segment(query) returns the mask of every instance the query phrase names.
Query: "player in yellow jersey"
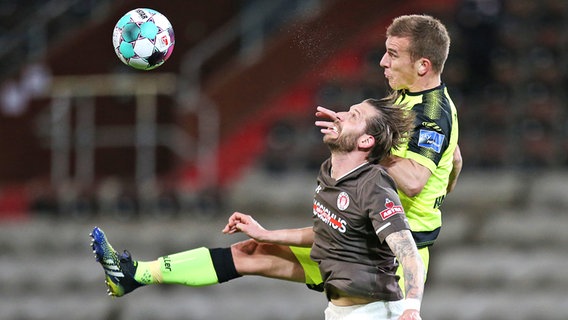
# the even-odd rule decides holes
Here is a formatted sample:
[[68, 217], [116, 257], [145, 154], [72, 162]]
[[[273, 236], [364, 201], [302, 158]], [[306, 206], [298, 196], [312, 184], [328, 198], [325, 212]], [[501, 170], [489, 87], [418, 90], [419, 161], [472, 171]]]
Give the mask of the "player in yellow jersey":
[[[395, 182], [415, 240], [427, 268], [429, 259], [428, 247], [434, 243], [440, 231], [442, 221], [440, 207], [445, 197], [454, 187], [462, 167], [462, 160], [458, 145], [458, 126], [456, 109], [441, 78], [442, 71], [449, 52], [450, 38], [444, 25], [437, 19], [424, 15], [407, 15], [396, 18], [387, 29], [386, 52], [380, 62], [390, 86], [398, 97], [397, 103], [411, 110], [416, 114], [415, 127], [411, 138], [383, 164]], [[103, 265], [110, 295], [121, 296], [145, 284], [171, 283], [192, 286], [213, 285], [246, 275], [256, 275], [306, 283], [310, 288], [319, 289], [322, 281], [317, 264], [310, 259], [310, 248], [300, 248], [268, 242], [270, 231], [264, 229], [250, 216], [234, 213], [223, 231], [227, 233], [244, 232], [253, 239], [233, 244], [228, 248], [199, 248], [161, 257], [150, 262], [134, 261], [128, 252], [119, 253], [114, 250], [100, 229], [94, 228], [92, 235], [93, 241], [92, 245], [98, 261]], [[316, 115], [323, 119], [315, 123], [323, 130], [333, 130], [333, 123], [337, 117], [333, 111], [319, 107]]]

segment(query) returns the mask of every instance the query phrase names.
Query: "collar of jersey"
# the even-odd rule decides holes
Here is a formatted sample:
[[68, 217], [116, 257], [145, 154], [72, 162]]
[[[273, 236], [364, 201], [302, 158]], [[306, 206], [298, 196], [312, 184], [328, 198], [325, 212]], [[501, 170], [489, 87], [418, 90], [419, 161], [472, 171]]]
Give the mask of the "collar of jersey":
[[340, 177], [335, 180], [338, 181], [342, 179], [355, 171], [364, 166], [368, 164], [370, 162], [366, 161], [360, 165], [354, 168]]

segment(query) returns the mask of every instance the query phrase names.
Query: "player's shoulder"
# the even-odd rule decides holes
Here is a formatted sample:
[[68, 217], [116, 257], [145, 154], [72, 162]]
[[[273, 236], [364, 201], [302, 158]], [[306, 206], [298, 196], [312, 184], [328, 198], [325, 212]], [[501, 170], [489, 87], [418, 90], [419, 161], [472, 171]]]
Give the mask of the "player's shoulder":
[[378, 164], [371, 164], [367, 172], [359, 181], [360, 187], [364, 187], [366, 184], [368, 188], [372, 187], [379, 186], [383, 188], [387, 187], [388, 188], [395, 188], [395, 184], [393, 179], [382, 165]]
[[439, 106], [451, 103], [451, 99], [448, 92], [447, 88], [444, 83], [439, 86], [432, 88], [416, 92], [406, 92], [402, 93], [398, 101], [399, 103], [408, 105], [411, 107], [418, 105], [437, 105]]

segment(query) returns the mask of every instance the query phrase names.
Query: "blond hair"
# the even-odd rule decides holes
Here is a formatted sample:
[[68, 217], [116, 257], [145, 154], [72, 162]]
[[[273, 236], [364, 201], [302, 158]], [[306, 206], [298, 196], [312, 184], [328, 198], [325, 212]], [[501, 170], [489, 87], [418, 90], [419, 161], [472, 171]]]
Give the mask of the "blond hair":
[[438, 19], [428, 15], [405, 15], [395, 18], [391, 24], [387, 29], [387, 37], [395, 37], [408, 38], [410, 42], [409, 50], [412, 61], [415, 61], [421, 58], [427, 58], [432, 64], [432, 69], [438, 73], [442, 73], [444, 65], [449, 53], [450, 39], [447, 29]]

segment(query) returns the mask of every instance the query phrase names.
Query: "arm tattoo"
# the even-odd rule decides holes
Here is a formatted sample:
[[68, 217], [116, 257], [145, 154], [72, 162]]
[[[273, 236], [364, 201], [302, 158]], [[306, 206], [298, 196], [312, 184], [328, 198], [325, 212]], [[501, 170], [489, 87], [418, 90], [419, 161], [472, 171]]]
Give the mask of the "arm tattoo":
[[425, 271], [423, 263], [411, 234], [409, 230], [403, 230], [401, 231], [395, 232], [387, 236], [386, 241], [402, 266], [404, 277], [406, 298], [422, 299], [425, 278]]

